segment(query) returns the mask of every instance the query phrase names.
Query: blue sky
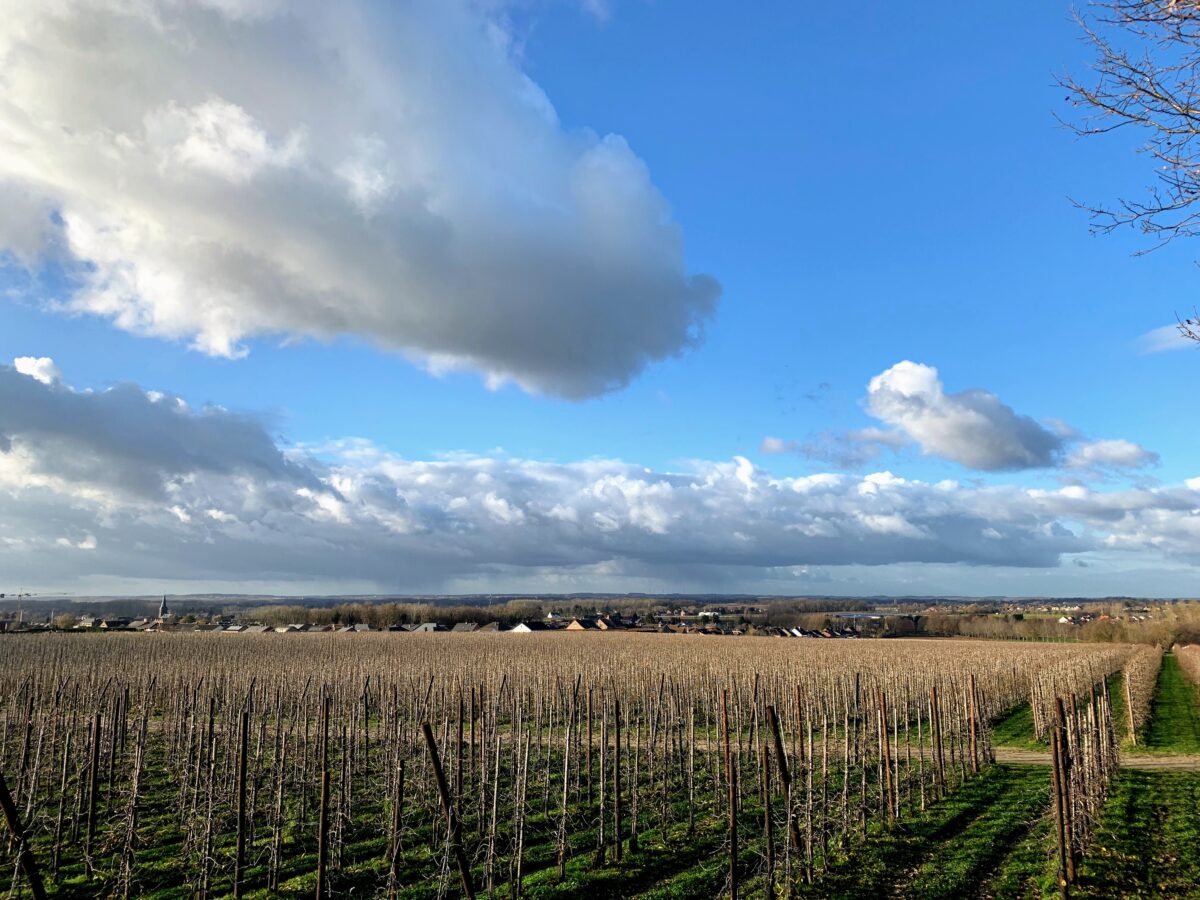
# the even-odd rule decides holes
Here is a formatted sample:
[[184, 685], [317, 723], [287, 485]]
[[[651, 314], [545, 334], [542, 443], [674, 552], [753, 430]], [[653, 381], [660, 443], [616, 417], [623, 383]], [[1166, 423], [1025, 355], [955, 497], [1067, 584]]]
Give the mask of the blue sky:
[[[437, 373], [394, 348], [443, 353], [442, 336], [410, 338], [403, 321], [375, 330], [376, 312], [328, 329], [322, 311], [297, 318], [276, 312], [289, 298], [259, 297], [266, 311], [236, 339], [245, 356], [228, 358], [192, 348], [199, 326], [172, 306], [176, 331], [130, 325], [79, 286], [98, 266], [76, 231], [8, 257], [0, 313], [0, 360], [51, 357], [62, 374], [48, 389], [74, 393], [126, 383], [253, 417], [284, 452], [338, 469], [348, 438], [370, 442], [372, 455], [408, 461], [493, 458], [570, 466], [601, 459], [664, 474], [746, 458], [766, 479], [833, 473], [852, 481], [882, 470], [911, 481], [1054, 491], [1081, 483], [1095, 493], [1174, 490], [1197, 476], [1188, 404], [1198, 358], [1190, 348], [1148, 353], [1142, 336], [1193, 310], [1197, 252], [1184, 241], [1139, 258], [1144, 241], [1130, 233], [1095, 238], [1069, 198], [1102, 201], [1139, 192], [1152, 176], [1131, 135], [1081, 142], [1054, 120], [1069, 113], [1054, 75], [1085, 70], [1089, 57], [1066, 5], [1025, 3], [972, 7], [946, 3], [921, 7], [757, 4], [732, 16], [726, 3], [618, 2], [598, 13], [569, 3], [534, 3], [449, 14], [365, 9], [375, 27], [364, 57], [402, 47], [428, 27], [433, 51], [398, 75], [419, 80], [426, 62], [438, 86], [431, 101], [446, 118], [428, 143], [447, 151], [443, 179], [480, 157], [452, 142], [492, 137], [523, 191], [542, 186], [537, 152], [521, 162], [523, 141], [542, 132], [508, 132], [501, 112], [472, 128], [455, 120], [496, 87], [496, 75], [443, 71], [438, 54], [487, 54], [461, 30], [489, 29], [503, 41], [505, 74], [535, 82], [557, 114], [553, 137], [572, 147], [622, 135], [680, 229], [685, 273], [711, 275], [721, 296], [698, 345], [628, 366], [626, 387], [593, 389], [538, 373], [488, 387], [475, 360]], [[227, 571], [213, 564], [177, 578], [138, 566], [138, 550], [98, 513], [93, 525], [71, 519], [78, 534], [25, 558], [65, 560], [62, 577], [44, 589], [133, 589], [145, 581], [273, 589], [601, 589], [787, 589], [785, 570], [805, 570], [789, 592], [970, 592], [1139, 593], [1195, 594], [1197, 581], [1186, 547], [1195, 511], [1176, 497], [1170, 535], [1154, 535], [1141, 520], [1113, 539], [1099, 522], [1059, 511], [1045, 514], [1081, 542], [991, 566], [969, 553], [866, 556], [828, 564], [823, 550], [772, 548], [766, 566], [732, 557], [721, 572], [674, 552], [668, 564], [652, 545], [668, 531], [650, 529], [649, 544], [563, 549], [563, 553], [435, 567], [419, 578], [324, 569], [290, 574], [284, 560]], [[946, 391], [985, 390], [1020, 416], [1066, 423], [1075, 433], [1046, 464], [974, 466], [869, 410], [868, 382], [906, 359], [935, 369]], [[292, 121], [274, 121], [253, 102], [291, 111], [290, 99], [238, 92], [238, 69], [217, 86], [183, 62], [170, 83], [198, 84], [196, 96], [146, 99], [146, 109], [194, 113], [190, 133], [214, 96], [253, 116], [267, 136], [254, 176], [218, 172], [246, 189], [295, 163], [286, 134], [316, 156], [328, 123], [297, 99]], [[64, 157], [33, 176], [19, 162], [28, 149], [0, 129], [0, 181], [38, 199], [53, 221], [91, 203], [77, 158]], [[500, 261], [479, 279], [515, 278], [513, 293], [469, 295], [487, 311], [482, 328], [535, 336], [578, 301], [570, 285], [525, 303], [522, 264]], [[616, 319], [614, 342], [658, 328], [681, 295], [597, 292], [593, 315]], [[800, 448], [866, 428], [900, 429], [907, 443], [845, 468]], [[1071, 449], [1099, 439], [1120, 439], [1157, 456], [1153, 463], [1085, 471], [1062, 464]], [[160, 226], [174, 229], [172, 183], [189, 192], [189, 212], [226, 209], [230, 194], [167, 180], [138, 200]], [[70, 72], [28, 97], [52, 96], [48, 118], [72, 116]], [[173, 287], [184, 306], [211, 284], [188, 261]], [[488, 247], [519, 218], [483, 217], [462, 213]], [[11, 477], [12, 510], [26, 509], [42, 464]], [[106, 264], [148, 265], [130, 240], [100, 249]], [[228, 27], [270, 30], [285, 12], [229, 17]], [[616, 222], [658, 229], [638, 194]], [[145, 279], [119, 303], [154, 307], [155, 281]], [[0, 37], [0, 50], [25, 60], [65, 37], [30, 48]], [[380, 126], [384, 157], [405, 158], [410, 149]], [[184, 532], [172, 547], [182, 558], [210, 537]], [[637, 250], [623, 244], [618, 263], [640, 271]], [[204, 10], [178, 25], [207, 34]], [[131, 28], [125, 50], [150, 53]], [[84, 533], [101, 546], [78, 561]], [[623, 168], [630, 191], [652, 190]], [[481, 77], [464, 101], [455, 84]], [[129, 549], [108, 559], [104, 548], [124, 541]], [[361, 551], [364, 537], [340, 536]], [[402, 289], [383, 303], [407, 303]], [[783, 452], [762, 452], [769, 436]]]

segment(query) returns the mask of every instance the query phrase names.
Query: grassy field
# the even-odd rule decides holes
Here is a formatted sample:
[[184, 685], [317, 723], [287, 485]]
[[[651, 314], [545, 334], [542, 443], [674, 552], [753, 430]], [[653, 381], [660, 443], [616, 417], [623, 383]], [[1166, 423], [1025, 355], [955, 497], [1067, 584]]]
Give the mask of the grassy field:
[[1200, 753], [1200, 705], [1197, 701], [1197, 687], [1187, 680], [1173, 654], [1165, 654], [1159, 676], [1151, 720], [1146, 734], [1145, 749], [1157, 752], [1184, 753]]
[[1010, 747], [1018, 749], [1045, 750], [1047, 745], [1036, 738], [1032, 711], [1029, 704], [1022, 704], [1001, 719], [993, 726], [992, 741], [996, 747]]
[[988, 883], [1023, 842], [1049, 806], [1050, 784], [1048, 771], [1041, 767], [993, 766], [947, 799], [931, 807], [925, 815], [899, 827], [839, 862], [805, 895], [825, 898], [892, 897], [950, 898], [972, 895], [981, 884]]
[[1080, 867], [1080, 879], [1074, 896], [1097, 898], [1126, 897], [1200, 897], [1200, 772], [1150, 772], [1124, 770], [1117, 777], [1104, 808], [1093, 846]]

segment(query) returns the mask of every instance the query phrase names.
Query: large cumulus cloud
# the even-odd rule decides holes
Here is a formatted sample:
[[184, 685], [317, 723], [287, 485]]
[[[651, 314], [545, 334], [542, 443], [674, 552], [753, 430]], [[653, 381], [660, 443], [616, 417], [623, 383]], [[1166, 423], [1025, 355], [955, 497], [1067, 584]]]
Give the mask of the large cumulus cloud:
[[868, 410], [873, 416], [894, 427], [919, 445], [923, 452], [952, 460], [974, 469], [994, 471], [1050, 466], [1054, 463], [1063, 444], [1063, 437], [1028, 417], [1015, 412], [992, 393], [977, 388], [947, 395], [936, 368], [904, 360], [871, 379], [868, 388]]
[[390, 589], [441, 586], [502, 571], [532, 588], [573, 573], [611, 576], [734, 577], [745, 587], [784, 567], [910, 564], [958, 564], [1020, 568], [1057, 566], [1065, 554], [1139, 552], [1195, 563], [1200, 522], [1200, 483], [1099, 492], [1080, 485], [1052, 490], [907, 480], [888, 473], [777, 478], [742, 459], [697, 462], [680, 471], [657, 471], [612, 459], [561, 464], [494, 456], [458, 456], [435, 460], [401, 459], [361, 440], [315, 448], [282, 447], [257, 419], [215, 408], [194, 411], [178, 399], [127, 385], [90, 393], [37, 374], [58, 369], [48, 360], [23, 372], [0, 366], [0, 569], [8, 578], [68, 581], [75, 577], [293, 584], [352, 582]]
[[713, 278], [687, 273], [680, 231], [645, 167], [623, 138], [562, 126], [545, 94], [520, 69], [503, 28], [469, 0], [388, 4], [214, 0], [206, 3], [0, 0], [0, 206], [0, 250], [31, 266], [52, 255], [75, 276], [69, 308], [102, 316], [129, 331], [185, 340], [207, 353], [236, 357], [253, 335], [357, 336], [409, 354], [435, 369], [466, 368], [537, 391], [582, 398], [623, 385], [648, 363], [678, 353], [698, 341], [720, 293]]

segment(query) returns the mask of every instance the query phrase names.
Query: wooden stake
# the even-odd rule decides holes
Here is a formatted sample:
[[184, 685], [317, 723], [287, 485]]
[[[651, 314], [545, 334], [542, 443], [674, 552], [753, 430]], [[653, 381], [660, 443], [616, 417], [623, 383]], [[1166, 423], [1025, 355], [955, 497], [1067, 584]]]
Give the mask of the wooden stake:
[[245, 866], [246, 819], [247, 767], [247, 759], [249, 728], [249, 709], [243, 709], [241, 714], [240, 729], [240, 743], [238, 763], [237, 800], [237, 824], [233, 894], [235, 900], [241, 897]]
[[473, 887], [469, 865], [462, 847], [460, 823], [457, 817], [430, 724], [425, 720], [422, 724], [422, 729], [433, 770], [437, 787], [450, 832], [451, 850], [457, 862], [464, 892], [470, 900], [474, 900], [475, 895]]
[[46, 894], [39, 870], [29, 846], [21, 824], [16, 806], [10, 794], [2, 772], [0, 772], [0, 805], [10, 832], [18, 848], [18, 860], [35, 900], [44, 900]]

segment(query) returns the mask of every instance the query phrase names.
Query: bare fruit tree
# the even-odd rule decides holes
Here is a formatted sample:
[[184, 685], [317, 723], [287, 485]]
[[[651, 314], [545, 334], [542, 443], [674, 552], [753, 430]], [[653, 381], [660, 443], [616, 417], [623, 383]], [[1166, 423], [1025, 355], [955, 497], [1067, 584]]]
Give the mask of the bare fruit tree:
[[[1087, 12], [1076, 16], [1096, 56], [1092, 66], [1093, 76], [1084, 81], [1066, 75], [1059, 80], [1078, 116], [1064, 124], [1083, 137], [1133, 128], [1146, 138], [1141, 150], [1154, 160], [1156, 181], [1141, 200], [1120, 199], [1111, 205], [1080, 204], [1091, 214], [1094, 232], [1107, 233], [1124, 226], [1134, 227], [1154, 240], [1152, 250], [1180, 237], [1200, 236], [1200, 73], [1200, 3], [1195, 0], [1096, 0]], [[1181, 335], [1200, 342], [1200, 312], [1177, 320]]]

